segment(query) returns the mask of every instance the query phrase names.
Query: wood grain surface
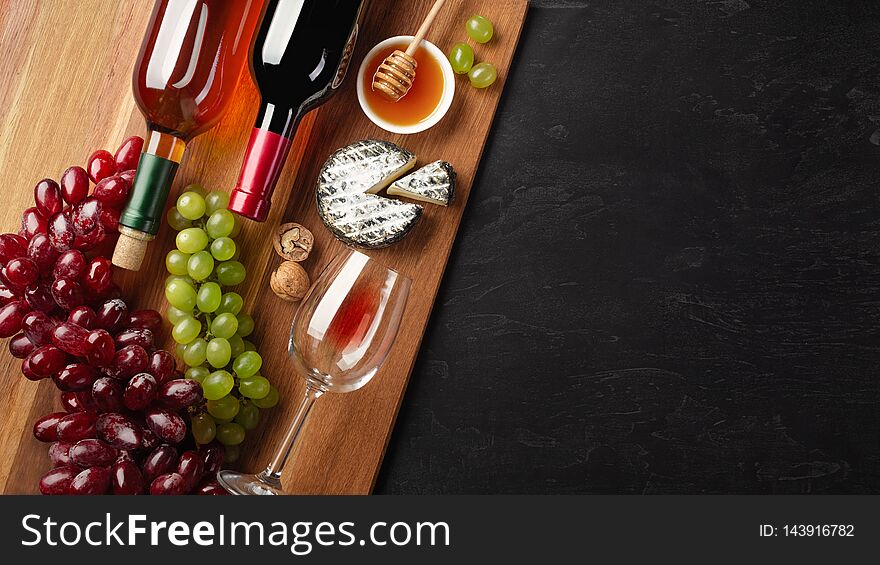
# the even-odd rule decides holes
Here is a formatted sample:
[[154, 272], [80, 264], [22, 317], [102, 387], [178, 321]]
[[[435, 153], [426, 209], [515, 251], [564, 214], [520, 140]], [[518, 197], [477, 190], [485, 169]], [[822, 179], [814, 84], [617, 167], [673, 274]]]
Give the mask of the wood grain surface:
[[[282, 403], [268, 414], [260, 428], [247, 436], [241, 468], [253, 471], [263, 467], [282, 434], [304, 388], [286, 360], [287, 332], [295, 307], [276, 298], [268, 289], [268, 277], [279, 261], [271, 248], [271, 233], [280, 221], [299, 221], [316, 233], [316, 250], [304, 265], [314, 278], [341, 247], [322, 226], [314, 208], [314, 183], [319, 166], [334, 149], [366, 136], [386, 139], [414, 150], [422, 164], [441, 158], [451, 161], [460, 175], [457, 199], [449, 209], [427, 206], [421, 224], [406, 240], [389, 249], [370, 254], [415, 279], [413, 293], [398, 340], [384, 368], [370, 385], [351, 395], [327, 395], [318, 402], [284, 482], [292, 493], [369, 493], [374, 483], [446, 264], [517, 43], [527, 7], [527, 0], [450, 1], [428, 38], [445, 51], [454, 42], [466, 39], [464, 21], [478, 11], [496, 23], [495, 40], [477, 47], [478, 59], [494, 62], [499, 71], [499, 83], [483, 92], [473, 89], [459, 76], [456, 99], [449, 114], [439, 125], [422, 134], [406, 136], [387, 134], [371, 124], [358, 108], [353, 77], [367, 49], [385, 37], [412, 32], [432, 2], [425, 0], [401, 2], [375, 0], [362, 31], [349, 78], [337, 97], [305, 120], [277, 189], [272, 212], [266, 224], [247, 224], [240, 237], [248, 280], [240, 291], [256, 320], [255, 340], [265, 359], [265, 374], [280, 390]], [[57, 177], [68, 165], [83, 164], [91, 151], [103, 147], [113, 150], [125, 136], [143, 133], [143, 123], [130, 95], [130, 73], [149, 15], [149, 8], [140, 0], [3, 2], [0, 8], [0, 179], [4, 192], [0, 229], [16, 231], [21, 211], [31, 205], [32, 187], [41, 177]], [[53, 383], [34, 384], [21, 377], [18, 363], [4, 349], [0, 356], [0, 384], [12, 407], [0, 421], [0, 486], [5, 493], [35, 493], [39, 476], [47, 469], [46, 446], [31, 438], [32, 421], [59, 406]], [[256, 111], [258, 95], [246, 72], [232, 107], [218, 127], [191, 143], [172, 194], [190, 182], [199, 182], [211, 189], [232, 189]], [[173, 246], [173, 233], [163, 227], [139, 274], [117, 273], [126, 300], [134, 307], [163, 309], [164, 254]]]

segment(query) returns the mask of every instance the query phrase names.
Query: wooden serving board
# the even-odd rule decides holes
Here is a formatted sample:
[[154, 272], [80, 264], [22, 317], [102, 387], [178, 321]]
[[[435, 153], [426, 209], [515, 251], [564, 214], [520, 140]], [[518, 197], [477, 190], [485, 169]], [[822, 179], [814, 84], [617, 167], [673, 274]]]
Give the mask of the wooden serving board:
[[[455, 202], [449, 209], [427, 205], [420, 225], [405, 241], [370, 255], [413, 278], [414, 286], [401, 331], [389, 358], [372, 383], [354, 394], [324, 396], [316, 406], [285, 477], [285, 486], [291, 493], [364, 494], [371, 491], [411, 372], [503, 88], [527, 10], [528, 0], [450, 0], [427, 37], [445, 51], [455, 42], [467, 40], [464, 23], [474, 12], [493, 20], [497, 34], [489, 44], [476, 46], [477, 59], [493, 62], [500, 72], [497, 84], [486, 90], [472, 89], [464, 77], [458, 77], [456, 98], [447, 118], [429, 131], [413, 136], [390, 135], [371, 124], [358, 107], [355, 88], [357, 69], [367, 51], [383, 38], [414, 32], [432, 0], [373, 0], [346, 83], [335, 98], [305, 119], [276, 192], [272, 212], [266, 224], [248, 223], [239, 239], [249, 278], [239, 291], [257, 323], [253, 338], [264, 358], [264, 374], [280, 389], [281, 404], [265, 414], [261, 427], [247, 435], [240, 468], [257, 471], [263, 467], [281, 438], [303, 391], [303, 382], [294, 373], [286, 357], [288, 328], [296, 307], [279, 299], [269, 290], [268, 277], [280, 261], [271, 248], [271, 234], [281, 221], [298, 221], [316, 234], [315, 250], [304, 265], [313, 278], [342, 247], [321, 224], [314, 206], [314, 183], [320, 166], [333, 150], [364, 137], [390, 140], [418, 154], [420, 164], [443, 158], [456, 166], [459, 183]], [[84, 163], [92, 149], [104, 147], [112, 151], [127, 135], [143, 135], [143, 122], [130, 94], [130, 73], [151, 11], [144, 0], [20, 0], [0, 3], [0, 179], [4, 202], [0, 210], [0, 230], [17, 231], [21, 211], [32, 205], [32, 187], [41, 177], [58, 177], [67, 166]], [[51, 382], [32, 383], [20, 376], [19, 361], [9, 356], [4, 343], [0, 357], [0, 380], [5, 401], [0, 426], [0, 488], [6, 493], [35, 493], [40, 475], [48, 469], [47, 446], [33, 439], [30, 427], [39, 416], [59, 408], [58, 393]], [[191, 143], [174, 188], [175, 195], [189, 182], [198, 182], [210, 189], [232, 189], [257, 109], [258, 93], [245, 72], [231, 109], [218, 127]], [[126, 300], [132, 307], [164, 309], [164, 254], [173, 247], [173, 232], [164, 226], [139, 274], [116, 272]]]

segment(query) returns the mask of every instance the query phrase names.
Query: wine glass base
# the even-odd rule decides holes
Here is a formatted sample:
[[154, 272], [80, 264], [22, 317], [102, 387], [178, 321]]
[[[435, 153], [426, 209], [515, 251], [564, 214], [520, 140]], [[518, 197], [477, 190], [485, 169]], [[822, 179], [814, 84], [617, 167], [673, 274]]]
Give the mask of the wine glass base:
[[285, 493], [280, 489], [280, 485], [277, 487], [269, 483], [258, 475], [242, 473], [228, 470], [220, 470], [217, 475], [218, 482], [229, 492], [234, 495], [284, 495]]

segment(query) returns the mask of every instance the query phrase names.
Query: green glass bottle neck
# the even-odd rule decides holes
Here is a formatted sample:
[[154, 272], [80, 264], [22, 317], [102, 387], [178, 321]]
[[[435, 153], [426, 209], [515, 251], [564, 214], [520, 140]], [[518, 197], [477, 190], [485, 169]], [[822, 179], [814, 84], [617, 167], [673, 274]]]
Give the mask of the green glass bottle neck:
[[146, 234], [154, 235], [158, 233], [167, 199], [186, 146], [185, 142], [175, 137], [151, 130], [145, 143], [128, 202], [120, 217], [120, 225]]

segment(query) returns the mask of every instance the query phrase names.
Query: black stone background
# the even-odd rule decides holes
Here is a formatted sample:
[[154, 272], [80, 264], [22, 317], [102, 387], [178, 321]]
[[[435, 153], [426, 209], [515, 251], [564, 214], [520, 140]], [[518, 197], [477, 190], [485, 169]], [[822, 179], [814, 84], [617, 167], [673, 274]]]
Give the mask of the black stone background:
[[880, 2], [808, 0], [612, 0], [596, 1], [534, 0], [512, 73], [376, 488], [379, 493], [880, 493], [880, 388], [878, 384], [880, 285]]

